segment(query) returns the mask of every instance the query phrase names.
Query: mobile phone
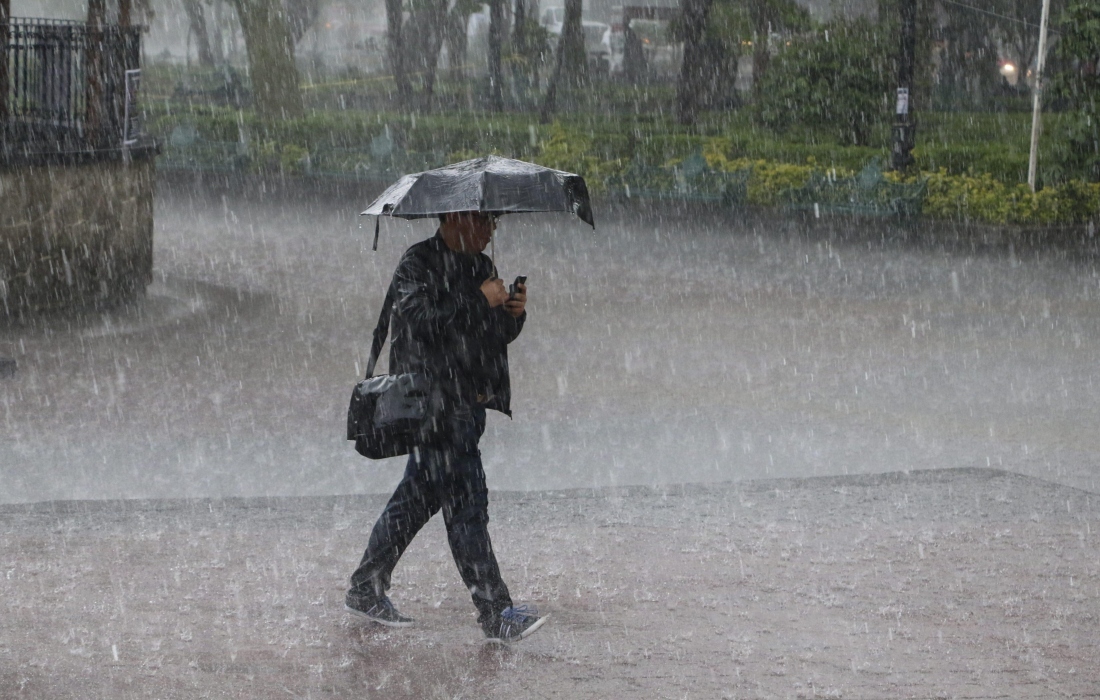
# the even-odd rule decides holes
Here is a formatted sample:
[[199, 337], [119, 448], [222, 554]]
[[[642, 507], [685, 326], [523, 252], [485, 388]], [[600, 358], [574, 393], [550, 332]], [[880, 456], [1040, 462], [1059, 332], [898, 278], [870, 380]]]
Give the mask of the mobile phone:
[[514, 282], [509, 288], [509, 296], [513, 298], [518, 291], [518, 285], [526, 283], [527, 277], [522, 275], [516, 277]]

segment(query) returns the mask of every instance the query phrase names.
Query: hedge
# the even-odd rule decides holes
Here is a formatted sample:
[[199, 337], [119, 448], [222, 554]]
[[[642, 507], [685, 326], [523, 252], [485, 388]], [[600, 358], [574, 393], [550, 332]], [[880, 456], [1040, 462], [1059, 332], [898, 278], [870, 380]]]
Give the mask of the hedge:
[[[579, 117], [546, 125], [535, 124], [531, 115], [519, 114], [450, 116], [446, 115], [372, 114], [358, 111], [322, 112], [301, 119], [262, 124], [249, 113], [226, 108], [203, 107], [174, 112], [164, 109], [150, 115], [150, 131], [167, 143], [175, 126], [188, 123], [206, 141], [236, 142], [243, 131], [249, 135], [253, 169], [281, 168], [295, 173], [307, 167], [312, 156], [329, 152], [327, 167], [332, 172], [353, 167], [356, 155], [368, 152], [371, 140], [386, 132], [403, 151], [439, 162], [423, 164], [427, 167], [493, 152], [583, 174], [596, 194], [633, 165], [671, 166], [699, 152], [713, 169], [730, 172], [750, 169], [746, 201], [757, 206], [783, 205], [785, 193], [804, 185], [814, 173], [849, 178], [871, 159], [887, 155], [881, 147], [841, 147], [803, 131], [801, 142], [783, 142], [746, 128], [734, 118], [687, 133], [650, 114], [636, 119], [604, 120]], [[1021, 169], [1026, 170], [1026, 156], [996, 140], [992, 127], [998, 122], [1019, 131], [1024, 124], [1013, 115], [980, 115], [976, 117], [944, 116], [928, 130], [943, 135], [956, 125], [970, 140], [965, 148], [952, 151], [944, 141], [919, 144], [916, 154], [921, 178], [928, 179], [923, 211], [926, 216], [1005, 224], [1063, 224], [1087, 221], [1100, 214], [1100, 184], [1072, 180], [1042, 188], [1034, 194], [1022, 183]], [[351, 155], [343, 161], [333, 150], [348, 149]], [[977, 170], [974, 164], [986, 163], [993, 172]]]

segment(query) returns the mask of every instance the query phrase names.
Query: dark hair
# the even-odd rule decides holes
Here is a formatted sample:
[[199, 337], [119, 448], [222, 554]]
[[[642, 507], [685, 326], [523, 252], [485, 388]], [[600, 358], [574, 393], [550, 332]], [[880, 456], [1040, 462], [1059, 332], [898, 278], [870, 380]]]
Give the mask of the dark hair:
[[[501, 212], [480, 212], [473, 210], [469, 213], [480, 214], [486, 214], [495, 220], [500, 218]], [[456, 214], [467, 213], [465, 212], [449, 212], [445, 213], [441, 213], [437, 215], [439, 220], [441, 223], [445, 222], [448, 214]]]

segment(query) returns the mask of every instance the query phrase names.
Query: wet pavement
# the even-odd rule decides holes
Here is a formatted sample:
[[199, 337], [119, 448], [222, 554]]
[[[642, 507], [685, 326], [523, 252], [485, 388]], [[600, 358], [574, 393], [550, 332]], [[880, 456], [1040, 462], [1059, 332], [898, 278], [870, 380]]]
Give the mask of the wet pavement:
[[[950, 242], [873, 223], [823, 225], [732, 213], [597, 210], [596, 231], [565, 215], [504, 217], [495, 253], [501, 276], [529, 275], [531, 320], [511, 351], [515, 418], [492, 417], [483, 446], [491, 488], [514, 490], [602, 487], [990, 466], [1096, 491], [1100, 484], [1100, 403], [1097, 399], [1100, 283], [1095, 255]], [[369, 463], [356, 455], [342, 435], [348, 395], [363, 368], [385, 285], [403, 249], [433, 231], [431, 222], [383, 221], [379, 252], [370, 252], [373, 222], [356, 219], [364, 202], [302, 197], [253, 200], [166, 193], [157, 200], [156, 280], [144, 302], [106, 313], [0, 329], [0, 353], [19, 362], [15, 375], [0, 378], [0, 477], [2, 502], [78, 499], [350, 494], [389, 491], [401, 473], [401, 462]]]
[[482, 445], [493, 499], [491, 533], [514, 598], [552, 613], [547, 627], [511, 649], [485, 647], [436, 520], [418, 537], [395, 573], [394, 601], [420, 624], [392, 632], [350, 619], [341, 609], [344, 588], [388, 491], [401, 475], [401, 460], [371, 463], [356, 456], [342, 434], [348, 394], [362, 370], [386, 282], [403, 248], [432, 232], [429, 223], [384, 222], [379, 252], [354, 216], [364, 202], [275, 198], [262, 202], [176, 193], [157, 199], [156, 281], [142, 302], [107, 312], [0, 328], [0, 355], [18, 363], [0, 382], [0, 617], [0, 698], [239, 697], [622, 697], [671, 698], [1096, 697], [1100, 559], [1095, 531], [1100, 473], [1100, 403], [1096, 398], [1100, 279], [1092, 253], [984, 244], [867, 224], [854, 228], [738, 214], [599, 212], [595, 232], [565, 217], [505, 218], [495, 254], [501, 276], [529, 275], [531, 318], [511, 350], [515, 419], [493, 417]]
[[514, 599], [537, 604], [551, 618], [534, 636], [505, 649], [484, 645], [437, 518], [419, 535], [395, 572], [393, 600], [417, 625], [392, 631], [351, 617], [342, 611], [343, 593], [383, 499], [377, 496], [208, 500], [65, 502], [0, 507], [0, 698], [197, 698], [1096, 698], [1100, 682], [1098, 619], [1100, 612], [1100, 495], [993, 469], [946, 470], [670, 487], [494, 494], [490, 530]]

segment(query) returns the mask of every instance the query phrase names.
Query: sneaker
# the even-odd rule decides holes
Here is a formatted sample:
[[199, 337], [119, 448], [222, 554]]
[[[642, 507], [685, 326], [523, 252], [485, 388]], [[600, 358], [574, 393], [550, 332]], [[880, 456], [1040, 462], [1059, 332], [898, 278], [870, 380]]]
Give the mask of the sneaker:
[[345, 610], [350, 613], [385, 626], [394, 627], [411, 627], [414, 620], [400, 614], [386, 595], [375, 597], [359, 596], [349, 592], [345, 600]]
[[548, 616], [539, 616], [537, 610], [534, 606], [523, 605], [523, 606], [507, 608], [497, 616], [482, 623], [482, 627], [488, 642], [497, 643], [508, 643], [518, 641], [530, 635], [545, 623]]

